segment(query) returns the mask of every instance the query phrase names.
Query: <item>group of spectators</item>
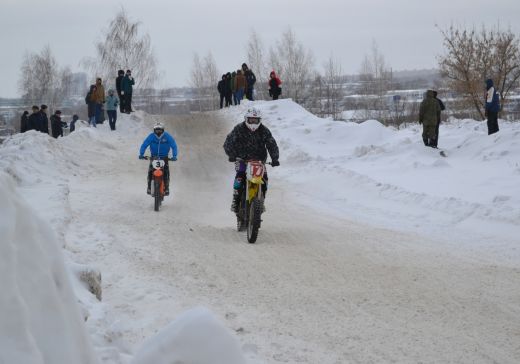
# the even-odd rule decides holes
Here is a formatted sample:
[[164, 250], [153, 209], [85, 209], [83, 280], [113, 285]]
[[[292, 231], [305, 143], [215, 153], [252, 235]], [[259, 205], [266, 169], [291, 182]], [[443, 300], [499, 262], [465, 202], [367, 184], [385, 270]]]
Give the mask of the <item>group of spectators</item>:
[[[427, 90], [423, 101], [421, 102], [419, 116], [419, 123], [423, 125], [423, 129], [422, 138], [425, 146], [436, 148], [438, 147], [439, 133], [439, 128], [441, 120], [441, 112], [445, 109], [445, 105], [437, 96], [437, 91], [433, 90]], [[486, 82], [485, 105], [485, 117], [487, 118], [488, 136], [499, 131], [498, 120], [498, 113], [500, 109], [499, 95], [494, 86], [493, 79], [487, 79]]]
[[[252, 70], [244, 62], [239, 70], [223, 74], [221, 79], [218, 83], [217, 87], [220, 97], [220, 108], [227, 107], [234, 105], [239, 105], [244, 96], [249, 100], [253, 101], [255, 97], [255, 89], [256, 77]], [[270, 74], [268, 84], [269, 94], [273, 100], [277, 100], [282, 92], [280, 79], [273, 70]]]
[[224, 108], [224, 102], [226, 107], [233, 105], [239, 105], [244, 96], [249, 100], [254, 101], [254, 86], [256, 82], [256, 77], [252, 70], [249, 69], [246, 63], [243, 63], [241, 69], [232, 72], [228, 72], [222, 75], [222, 79], [218, 83], [217, 87], [220, 97], [220, 108]]
[[[89, 125], [94, 127], [98, 124], [103, 123], [105, 119], [104, 112], [106, 110], [111, 130], [116, 130], [117, 110], [118, 105], [121, 113], [128, 113], [132, 112], [132, 102], [133, 86], [135, 82], [131, 74], [131, 70], [124, 71], [119, 69], [117, 78], [115, 80], [117, 96], [114, 93], [114, 89], [109, 89], [107, 94], [105, 94], [105, 89], [101, 78], [98, 77], [95, 84], [91, 85], [85, 99], [88, 109], [88, 117]], [[22, 133], [30, 130], [34, 130], [49, 134], [49, 121], [50, 123], [50, 133], [55, 139], [63, 135], [63, 129], [68, 128], [70, 133], [75, 130], [75, 125], [79, 118], [75, 113], [69, 123], [62, 121], [61, 114], [63, 113], [58, 109], [48, 118], [48, 105], [43, 105], [39, 106], [32, 106], [32, 113], [24, 111], [21, 118], [20, 131]]]
[[106, 110], [111, 130], [116, 130], [117, 110], [118, 104], [120, 112], [128, 114], [132, 112], [132, 103], [133, 85], [136, 83], [132, 76], [131, 70], [127, 70], [125, 75], [125, 70], [119, 70], [117, 78], [115, 80], [117, 94], [116, 98], [113, 88], [108, 90], [108, 95], [105, 94], [105, 89], [101, 78], [96, 78], [96, 84], [91, 85], [89, 90], [85, 98], [85, 101], [88, 107], [88, 117], [89, 125], [94, 127], [105, 120], [104, 111]]
[[47, 114], [48, 110], [47, 105], [42, 105], [39, 107], [35, 104], [30, 115], [28, 111], [24, 111], [21, 118], [20, 131], [22, 133], [31, 130], [35, 130], [49, 135], [49, 122], [50, 120], [51, 132], [52, 137], [57, 138], [63, 135], [63, 129], [68, 127], [70, 132], [75, 131], [75, 124], [79, 118], [77, 114], [73, 115], [72, 119], [69, 124], [61, 119], [61, 110], [56, 110], [49, 118]]

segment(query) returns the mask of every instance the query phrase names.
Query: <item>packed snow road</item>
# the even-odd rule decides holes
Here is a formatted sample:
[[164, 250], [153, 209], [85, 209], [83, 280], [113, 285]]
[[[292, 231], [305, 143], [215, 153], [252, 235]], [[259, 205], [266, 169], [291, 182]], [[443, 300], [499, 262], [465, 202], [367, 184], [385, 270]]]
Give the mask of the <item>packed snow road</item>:
[[82, 151], [80, 157], [89, 159], [92, 173], [79, 173], [70, 183], [70, 202], [72, 221], [66, 234], [69, 249], [80, 263], [95, 264], [103, 273], [103, 300], [106, 311], [116, 320], [106, 334], [108, 340], [128, 342], [132, 353], [143, 339], [152, 335], [188, 308], [200, 305], [208, 307], [238, 336], [245, 354], [251, 363], [339, 363], [424, 362], [460, 363], [485, 362], [514, 363], [520, 362], [520, 298], [518, 293], [520, 270], [453, 256], [425, 237], [379, 229], [331, 216], [323, 216], [295, 201], [273, 167], [269, 169], [270, 185], [262, 227], [256, 245], [248, 244], [244, 233], [236, 232], [236, 220], [230, 210], [233, 165], [226, 160], [221, 144], [234, 123], [206, 115], [200, 116], [154, 118], [164, 122], [175, 137], [179, 147], [179, 161], [171, 164], [171, 193], [158, 213], [153, 211], [153, 200], [145, 194], [147, 162], [137, 160], [138, 148], [146, 135], [136, 131], [118, 136], [118, 145], [107, 146], [112, 152]]

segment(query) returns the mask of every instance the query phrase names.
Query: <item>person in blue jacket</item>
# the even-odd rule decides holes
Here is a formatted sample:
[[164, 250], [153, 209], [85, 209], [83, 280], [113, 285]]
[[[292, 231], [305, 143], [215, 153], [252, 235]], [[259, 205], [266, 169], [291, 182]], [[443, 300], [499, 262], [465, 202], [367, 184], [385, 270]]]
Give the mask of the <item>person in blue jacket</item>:
[[[177, 161], [177, 145], [175, 140], [169, 133], [165, 132], [164, 127], [161, 123], [157, 123], [154, 127], [153, 132], [145, 139], [140, 148], [139, 159], [145, 159], [144, 154], [147, 148], [150, 148], [151, 157], [157, 157], [165, 161], [164, 171], [165, 195], [169, 195], [169, 174], [168, 157], [170, 149], [172, 150], [172, 160]], [[147, 193], [151, 195], [151, 184], [153, 169], [151, 162], [150, 163], [148, 173], [148, 182]]]
[[485, 116], [487, 117], [488, 135], [494, 134], [499, 131], [498, 120], [498, 115], [500, 108], [499, 96], [493, 84], [493, 79], [486, 79], [486, 91]]

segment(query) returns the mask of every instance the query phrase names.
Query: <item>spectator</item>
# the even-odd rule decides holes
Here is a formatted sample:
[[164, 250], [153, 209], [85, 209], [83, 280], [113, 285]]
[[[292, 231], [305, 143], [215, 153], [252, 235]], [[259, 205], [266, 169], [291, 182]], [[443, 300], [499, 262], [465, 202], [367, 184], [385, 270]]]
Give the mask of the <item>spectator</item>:
[[102, 79], [97, 77], [96, 82], [96, 89], [92, 96], [95, 103], [95, 112], [96, 124], [99, 124], [104, 122], [105, 118], [104, 116], [103, 105], [105, 102], [105, 92], [104, 87], [102, 83]]
[[106, 106], [109, 122], [110, 127], [112, 131], [116, 130], [115, 124], [116, 124], [117, 117], [117, 113], [118, 99], [114, 94], [114, 90], [110, 89], [108, 92], [108, 96], [106, 100]]
[[27, 127], [26, 131], [32, 130], [36, 130], [39, 131], [40, 120], [41, 118], [40, 110], [38, 106], [34, 105], [33, 107], [32, 105], [32, 113], [28, 118]]
[[64, 137], [63, 136], [63, 125], [61, 119], [61, 112], [60, 110], [56, 110], [54, 114], [50, 117], [51, 125], [51, 129], [52, 137], [57, 138], [60, 136]]
[[254, 99], [254, 85], [256, 81], [256, 77], [253, 72], [249, 69], [246, 63], [242, 63], [242, 70], [246, 79], [246, 85], [245, 94], [247, 99], [251, 101], [255, 100]]
[[494, 134], [499, 131], [498, 120], [498, 113], [500, 109], [499, 95], [494, 87], [492, 78], [486, 81], [487, 94], [486, 92], [485, 115], [487, 117], [488, 135]]
[[220, 97], [220, 109], [222, 109], [224, 104], [225, 96], [225, 92], [226, 74], [222, 75], [221, 81], [219, 81], [217, 87]]
[[135, 83], [131, 73], [131, 70], [126, 70], [126, 74], [121, 83], [121, 93], [123, 97], [124, 95], [124, 112], [128, 114], [132, 112], [132, 105], [131, 107], [132, 100], [133, 86]]
[[437, 118], [440, 111], [440, 107], [438, 101], [434, 98], [434, 94], [432, 90], [427, 90], [425, 99], [422, 102], [420, 106], [419, 123], [423, 125], [423, 131], [422, 135], [423, 141], [425, 146], [435, 147], [434, 144], [436, 137]]
[[232, 87], [231, 83], [232, 83], [231, 77], [231, 73], [229, 71], [226, 75], [225, 90], [225, 102], [226, 102], [225, 106], [228, 107], [232, 105]]
[[270, 72], [270, 78], [268, 83], [269, 89], [269, 94], [272, 98], [273, 100], [277, 100], [281, 94], [282, 91], [280, 86], [282, 82], [281, 81], [277, 76], [274, 70]]
[[47, 105], [42, 104], [40, 108], [40, 121], [38, 130], [43, 133], [49, 134], [49, 120], [47, 114], [47, 109], [48, 109]]
[[439, 137], [439, 129], [441, 121], [441, 112], [445, 110], [445, 106], [443, 102], [438, 98], [437, 97], [438, 93], [437, 91], [433, 91], [434, 98], [436, 99], [439, 104], [440, 108], [440, 109], [437, 116], [436, 137], [437, 138], [433, 141], [433, 145], [432, 146], [437, 149]]
[[246, 86], [246, 80], [244, 75], [243, 75], [241, 70], [238, 70], [235, 79], [235, 97], [237, 101], [237, 104], [240, 105], [240, 103], [243, 98], [245, 92]]
[[74, 130], [75, 132], [75, 124], [78, 120], [79, 118], [77, 114], [74, 114], [72, 120], [73, 121], [70, 121], [69, 131], [71, 134]]
[[85, 101], [88, 106], [88, 117], [89, 125], [93, 127], [96, 127], [96, 103], [93, 98], [93, 95], [96, 91], [96, 85], [92, 85], [91, 84], [90, 89], [85, 98]]
[[20, 125], [20, 133], [23, 133], [28, 130], [28, 116], [29, 112], [28, 111], [24, 111], [21, 118]]
[[235, 81], [237, 73], [235, 72], [237, 71], [233, 71], [231, 74], [231, 85], [232, 97], [233, 105], [237, 106], [236, 90], [235, 85], [236, 85]]
[[124, 99], [121, 92], [122, 90], [121, 85], [125, 74], [124, 70], [119, 70], [118, 72], [118, 76], [116, 79], [116, 89], [119, 100], [119, 108], [121, 113], [125, 112], [124, 107]]

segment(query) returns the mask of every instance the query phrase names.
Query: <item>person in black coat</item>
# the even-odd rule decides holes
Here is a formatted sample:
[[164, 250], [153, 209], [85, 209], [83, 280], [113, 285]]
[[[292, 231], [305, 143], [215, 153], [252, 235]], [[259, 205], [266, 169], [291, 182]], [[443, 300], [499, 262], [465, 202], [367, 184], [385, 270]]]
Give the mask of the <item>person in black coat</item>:
[[226, 75], [225, 81], [225, 106], [228, 107], [232, 105], [232, 77], [230, 72], [229, 71]]
[[219, 81], [217, 87], [220, 97], [220, 109], [222, 109], [224, 104], [225, 97], [226, 81], [226, 77], [225, 73], [222, 77], [221, 81]]
[[256, 82], [256, 77], [254, 73], [249, 69], [246, 63], [242, 63], [242, 69], [244, 73], [244, 75], [246, 79], [246, 87], [245, 94], [247, 99], [251, 101], [253, 101], [254, 95], [253, 96], [254, 90], [254, 85]]
[[40, 108], [40, 127], [38, 130], [43, 133], [49, 134], [49, 119], [47, 115], [47, 109], [48, 111], [47, 105], [42, 104]]
[[431, 145], [430, 146], [437, 149], [439, 137], [439, 129], [441, 121], [441, 112], [445, 110], [445, 106], [441, 99], [437, 98], [438, 92], [433, 90], [433, 94], [434, 98], [438, 101], [440, 107], [440, 111], [438, 111], [437, 118], [436, 134], [436, 138], [435, 139], [431, 141]]
[[[236, 174], [234, 182], [233, 198], [231, 207], [231, 211], [236, 213], [240, 204], [240, 198], [241, 192], [244, 186], [246, 164], [241, 161], [237, 162], [237, 158], [244, 160], [259, 160], [265, 163], [268, 151], [272, 161], [271, 164], [274, 167], [280, 165], [279, 160], [279, 150], [276, 141], [273, 137], [269, 129], [261, 123], [261, 114], [259, 110], [252, 108], [247, 111], [243, 122], [235, 126], [227, 136], [223, 146], [230, 162], [236, 162]], [[268, 184], [268, 177], [266, 172], [264, 175], [264, 183], [261, 187], [265, 198]]]
[[27, 124], [27, 128], [26, 131], [32, 130], [36, 130], [39, 131], [40, 121], [41, 117], [39, 109], [39, 107], [35, 105], [33, 106], [32, 107], [32, 114], [28, 116]]
[[125, 111], [124, 104], [124, 97], [122, 97], [121, 90], [122, 92], [121, 83], [125, 74], [124, 70], [120, 69], [119, 71], [118, 69], [118, 77], [117, 77], [115, 82], [116, 84], [116, 89], [119, 100], [119, 103], [120, 113], [122, 113]]
[[79, 119], [78, 115], [74, 114], [71, 122], [70, 123], [69, 129], [69, 133], [73, 133], [71, 132], [75, 131], [75, 124], [78, 120]]
[[21, 118], [20, 127], [20, 133], [23, 133], [28, 130], [28, 116], [29, 112], [28, 111], [24, 111]]
[[57, 138], [60, 136], [64, 137], [63, 136], [63, 125], [61, 119], [61, 112], [60, 110], [56, 110], [54, 114], [52, 115], [50, 119], [51, 123], [51, 129], [52, 137]]
[[97, 127], [96, 124], [96, 117], [95, 119], [96, 111], [96, 103], [94, 99], [93, 98], [93, 94], [95, 93], [96, 89], [96, 85], [91, 85], [89, 91], [85, 97], [85, 101], [88, 106], [88, 113], [89, 125], [93, 127]]

